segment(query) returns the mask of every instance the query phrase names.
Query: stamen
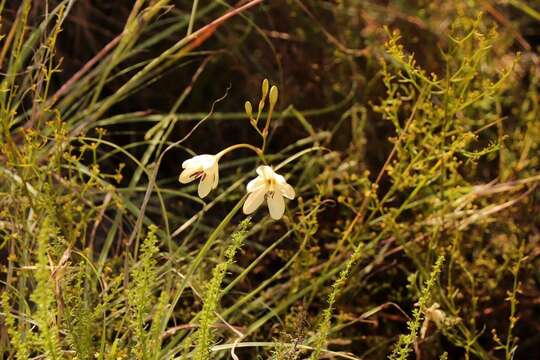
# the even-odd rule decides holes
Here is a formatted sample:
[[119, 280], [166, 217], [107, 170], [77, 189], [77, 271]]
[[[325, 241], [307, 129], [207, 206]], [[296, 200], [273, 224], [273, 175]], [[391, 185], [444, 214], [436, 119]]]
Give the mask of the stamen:
[[200, 177], [204, 180], [204, 177], [207, 175], [203, 172], [205, 171], [198, 171], [191, 175], [192, 180], [193, 179], [196, 179]]

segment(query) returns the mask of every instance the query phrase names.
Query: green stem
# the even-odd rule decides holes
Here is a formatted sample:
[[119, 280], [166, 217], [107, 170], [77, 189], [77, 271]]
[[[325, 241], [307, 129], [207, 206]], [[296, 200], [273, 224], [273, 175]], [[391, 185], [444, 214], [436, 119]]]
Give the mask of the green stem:
[[509, 0], [508, 2], [513, 6], [519, 9], [524, 12], [528, 15], [537, 20], [540, 20], [540, 12], [537, 11], [533, 8], [526, 4], [526, 3], [519, 0]]
[[186, 37], [192, 34], [195, 19], [199, 0], [194, 0], [189, 21]]
[[205, 243], [189, 267], [181, 283], [177, 293], [167, 313], [163, 322], [162, 331], [165, 331], [168, 321], [172, 315], [177, 303], [180, 299], [183, 292], [188, 284], [189, 279], [192, 278], [193, 274], [204, 258], [206, 254], [222, 232], [243, 205], [246, 196], [243, 196], [235, 206], [220, 223], [210, 235]]

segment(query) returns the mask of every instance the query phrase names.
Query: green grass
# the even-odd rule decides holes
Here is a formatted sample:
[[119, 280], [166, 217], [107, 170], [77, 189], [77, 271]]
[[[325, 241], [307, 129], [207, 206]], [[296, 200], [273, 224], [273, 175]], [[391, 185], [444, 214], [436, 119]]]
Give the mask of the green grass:
[[[45, 2], [22, 1], [14, 5], [1, 0], [0, 63], [0, 356], [7, 359], [415, 359], [529, 359], [540, 353], [537, 323], [539, 290], [540, 77], [538, 47], [538, 6], [521, 1], [421, 2], [254, 0], [232, 5], [226, 2], [143, 0], [121, 3], [58, 0]], [[266, 201], [288, 190], [276, 176], [258, 210], [246, 215], [241, 208], [249, 197], [246, 187], [260, 165], [270, 165], [295, 189], [294, 199], [285, 199], [284, 215], [276, 221], [269, 216]], [[219, 185], [201, 200], [197, 193], [198, 180], [183, 185], [178, 180], [184, 161], [199, 154], [219, 154]]]

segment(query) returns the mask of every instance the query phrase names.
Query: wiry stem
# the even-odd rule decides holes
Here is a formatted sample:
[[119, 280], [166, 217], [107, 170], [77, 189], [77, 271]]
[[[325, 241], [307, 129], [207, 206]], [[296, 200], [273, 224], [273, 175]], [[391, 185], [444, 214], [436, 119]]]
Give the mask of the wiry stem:
[[260, 157], [262, 161], [266, 163], [264, 156], [263, 150], [259, 148], [249, 144], [245, 143], [243, 143], [239, 144], [233, 145], [222, 150], [218, 153], [217, 152], [216, 156], [218, 160], [223, 156], [228, 153], [234, 150], [241, 148], [245, 148], [249, 149], [253, 151]]

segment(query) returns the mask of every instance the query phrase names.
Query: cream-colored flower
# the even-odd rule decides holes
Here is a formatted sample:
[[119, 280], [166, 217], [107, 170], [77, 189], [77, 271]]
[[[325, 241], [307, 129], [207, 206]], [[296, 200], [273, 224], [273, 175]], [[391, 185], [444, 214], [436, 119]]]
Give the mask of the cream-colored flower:
[[243, 206], [243, 212], [246, 214], [252, 214], [266, 199], [270, 215], [273, 219], [278, 220], [283, 216], [285, 209], [284, 197], [294, 200], [295, 194], [294, 188], [285, 181], [284, 177], [274, 172], [270, 166], [259, 166], [256, 171], [258, 176], [247, 184], [247, 190], [249, 194]]
[[182, 165], [183, 170], [179, 177], [179, 181], [184, 184], [188, 183], [194, 180], [199, 179], [198, 193], [199, 197], [203, 198], [208, 195], [209, 192], [217, 187], [219, 179], [218, 157], [214, 155], [203, 154], [195, 156], [183, 162]]
[[421, 338], [424, 339], [427, 333], [430, 321], [434, 323], [438, 327], [443, 326], [447, 320], [446, 314], [440, 309], [440, 305], [435, 302], [430, 307], [425, 310], [425, 318], [423, 324], [421, 328]]

